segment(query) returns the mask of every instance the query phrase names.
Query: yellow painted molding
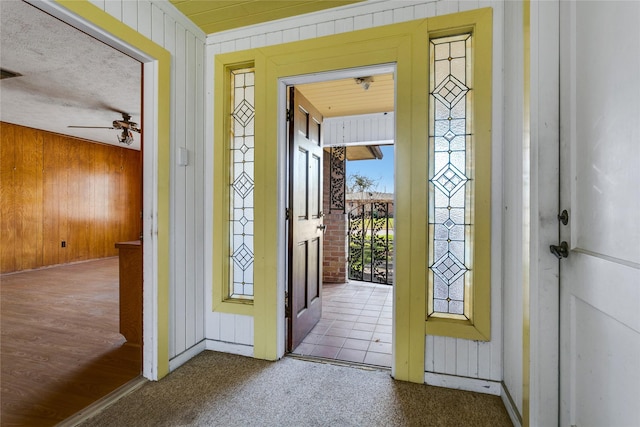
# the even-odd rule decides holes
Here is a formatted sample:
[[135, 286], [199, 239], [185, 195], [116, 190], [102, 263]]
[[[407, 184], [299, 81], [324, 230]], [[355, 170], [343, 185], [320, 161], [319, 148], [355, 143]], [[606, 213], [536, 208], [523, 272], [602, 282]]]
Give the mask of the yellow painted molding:
[[470, 295], [472, 305], [469, 311], [469, 319], [457, 320], [433, 316], [426, 318], [425, 329], [427, 334], [485, 341], [491, 340], [491, 172], [492, 80], [492, 9], [486, 8], [461, 13], [432, 18], [428, 21], [429, 38], [441, 37], [469, 32], [473, 34], [472, 48], [473, 74], [473, 119], [474, 194], [472, 203], [474, 207], [474, 229], [472, 267], [473, 281]]
[[[368, 30], [293, 43], [226, 54], [216, 55], [216, 73], [231, 64], [254, 61], [256, 71], [256, 99], [262, 101], [256, 103], [256, 146], [262, 147], [256, 151], [256, 159], [264, 159], [256, 169], [256, 180], [255, 217], [261, 219], [255, 225], [256, 229], [254, 325], [254, 357], [274, 360], [277, 356], [277, 269], [279, 256], [276, 246], [278, 229], [273, 225], [278, 223], [277, 213], [279, 208], [277, 196], [278, 182], [278, 148], [277, 119], [278, 82], [280, 78], [365, 66], [401, 62], [398, 75], [410, 77], [411, 31], [419, 25], [415, 23], [386, 27], [381, 30]], [[411, 332], [421, 343], [411, 351], [408, 335], [397, 338], [398, 347], [397, 358], [403, 359], [402, 365], [409, 366], [410, 353], [414, 355], [412, 362], [413, 376], [409, 377], [407, 368], [397, 377], [404, 379], [412, 378], [418, 382], [424, 382], [424, 330], [414, 327]], [[401, 102], [400, 111], [411, 111], [411, 86], [403, 83], [404, 89], [398, 92], [407, 95]], [[409, 319], [396, 321], [396, 330], [409, 331]], [[400, 152], [408, 150], [411, 139], [410, 133], [406, 133], [404, 147], [396, 148]], [[221, 115], [216, 113], [214, 120], [215, 127], [220, 130]], [[217, 97], [214, 101], [216, 111], [223, 111], [221, 101]], [[410, 195], [406, 194], [406, 211], [410, 213]], [[215, 171], [213, 179], [221, 179], [220, 171]], [[221, 88], [221, 81], [216, 74], [216, 87]], [[413, 301], [409, 291], [403, 300]], [[424, 313], [424, 307], [420, 307], [419, 314]], [[411, 158], [410, 152], [404, 157]], [[407, 123], [412, 121], [408, 115]], [[406, 283], [411, 283], [407, 276]]]
[[[279, 219], [278, 180], [278, 146], [278, 92], [280, 79], [329, 71], [384, 64], [396, 64], [396, 164], [410, 167], [396, 167], [396, 284], [394, 288], [394, 378], [420, 383], [424, 383], [427, 250], [427, 186], [428, 124], [426, 119], [428, 110], [428, 39], [430, 31], [447, 31], [448, 26], [473, 28], [480, 19], [480, 29], [489, 33], [489, 54], [491, 50], [491, 9], [456, 14], [455, 20], [450, 17], [432, 18], [273, 46], [215, 56], [215, 85], [217, 95], [214, 99], [214, 146], [218, 147], [224, 122], [224, 103], [228, 96], [219, 96], [224, 84], [220, 75], [226, 67], [249, 62], [254, 63], [256, 72], [256, 124], [255, 252], [254, 357], [273, 360], [277, 357], [277, 325], [278, 281], [277, 270], [280, 255], [277, 248]], [[214, 169], [214, 206], [223, 201], [219, 187], [224, 180], [225, 166], [222, 160], [216, 158]], [[491, 92], [491, 60], [489, 55], [488, 68], [480, 68], [484, 74], [475, 78], [489, 78], [489, 83], [485, 86], [489, 105]], [[490, 162], [490, 110], [486, 115], [488, 133], [479, 139], [486, 147]], [[478, 235], [490, 242], [490, 211], [489, 222]], [[459, 336], [470, 337], [469, 332], [459, 325], [450, 330]], [[221, 252], [214, 252], [214, 270], [220, 266]], [[487, 193], [490, 198], [490, 173], [479, 177], [489, 182]], [[479, 300], [490, 295], [490, 288], [485, 294], [474, 296]], [[214, 219], [214, 230], [219, 230], [218, 219]], [[482, 315], [476, 315], [477, 321], [481, 323]]]
[[254, 329], [254, 357], [269, 360], [277, 360], [277, 305], [278, 301], [277, 282], [278, 253], [277, 246], [278, 238], [277, 233], [279, 221], [277, 217], [278, 208], [277, 197], [278, 190], [277, 179], [278, 151], [277, 142], [277, 120], [272, 120], [266, 111], [277, 110], [277, 98], [273, 99], [267, 96], [270, 90], [267, 80], [267, 66], [265, 58], [260, 52], [256, 52], [255, 59], [255, 155], [256, 161], [254, 165], [255, 176], [254, 203], [254, 255], [255, 294]]
[[156, 133], [158, 142], [157, 152], [158, 156], [158, 184], [157, 193], [158, 215], [157, 222], [158, 226], [157, 243], [158, 258], [157, 269], [157, 296], [158, 300], [157, 313], [158, 322], [157, 327], [157, 350], [158, 358], [157, 375], [159, 380], [169, 373], [169, 266], [169, 231], [170, 155], [170, 122], [171, 100], [170, 94], [171, 80], [171, 55], [168, 51], [102, 10], [85, 0], [57, 0], [58, 4], [73, 12], [86, 21], [137, 49], [157, 61], [158, 91], [157, 105], [158, 113]]
[[254, 306], [253, 301], [249, 300], [236, 299], [226, 299], [228, 300], [217, 301], [214, 303], [212, 308], [214, 312], [218, 312], [222, 313], [243, 315], [250, 316], [254, 316]]
[[228, 298], [229, 293], [230, 247], [228, 239], [215, 236], [229, 236], [229, 209], [223, 207], [229, 207], [230, 193], [229, 172], [230, 156], [228, 148], [228, 143], [230, 127], [231, 108], [229, 104], [231, 90], [230, 85], [230, 70], [254, 67], [254, 58], [248, 59], [244, 56], [236, 55], [237, 59], [225, 64], [218, 60], [214, 61], [214, 85], [220, 92], [219, 96], [214, 97], [214, 111], [219, 113], [214, 114], [214, 136], [213, 147], [214, 153], [213, 176], [214, 187], [213, 194], [213, 205], [221, 208], [213, 211], [212, 262], [213, 269], [212, 281], [213, 305], [212, 310], [218, 312], [251, 316], [254, 316], [254, 301], [250, 299], [234, 299]]
[[[401, 78], [402, 66], [406, 67], [407, 84], [403, 86], [401, 93], [399, 84], [397, 97], [407, 97], [410, 101], [405, 105], [398, 104], [396, 115], [398, 132], [405, 125], [409, 131], [406, 136], [400, 134], [401, 139], [397, 140], [397, 150], [405, 149], [407, 154], [397, 160], [396, 176], [399, 177], [402, 164], [411, 165], [403, 175], [405, 182], [396, 182], [397, 198], [403, 197], [408, 199], [409, 206], [405, 226], [398, 237], [404, 236], [410, 241], [397, 256], [407, 260], [409, 264], [402, 268], [396, 268], [396, 277], [402, 278], [401, 271], [406, 269], [409, 275], [406, 279], [407, 286], [406, 305], [397, 308], [407, 311], [407, 319], [404, 323], [396, 322], [395, 332], [399, 332], [400, 328], [407, 328], [408, 352], [408, 370], [405, 378], [399, 375], [395, 377], [413, 382], [424, 382], [425, 345], [426, 339], [423, 325], [426, 309], [426, 278], [428, 201], [427, 196], [428, 120], [429, 65], [428, 60], [428, 20], [424, 20], [413, 30], [410, 48], [410, 60], [403, 64], [398, 64], [398, 79]], [[406, 125], [399, 122], [399, 115], [410, 118]], [[397, 225], [402, 221], [396, 220]]]
[[441, 318], [431, 318], [425, 323], [425, 332], [429, 335], [452, 337], [477, 341], [489, 341], [490, 337], [482, 335], [478, 327], [467, 320], [460, 320]]

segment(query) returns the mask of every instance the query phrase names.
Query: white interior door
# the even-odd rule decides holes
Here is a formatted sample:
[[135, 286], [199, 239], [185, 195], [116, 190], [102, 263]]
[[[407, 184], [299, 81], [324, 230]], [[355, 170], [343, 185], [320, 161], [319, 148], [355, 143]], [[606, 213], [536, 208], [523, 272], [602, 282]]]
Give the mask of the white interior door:
[[561, 3], [561, 208], [569, 211], [568, 225], [560, 225], [560, 239], [568, 243], [568, 258], [562, 260], [560, 266], [561, 322], [560, 426], [640, 426], [640, 2], [578, 1]]

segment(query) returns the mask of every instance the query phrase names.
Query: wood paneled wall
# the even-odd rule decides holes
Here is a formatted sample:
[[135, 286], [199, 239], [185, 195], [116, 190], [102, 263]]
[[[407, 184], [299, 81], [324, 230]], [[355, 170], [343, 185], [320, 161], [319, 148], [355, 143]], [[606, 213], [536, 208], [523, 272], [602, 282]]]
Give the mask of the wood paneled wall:
[[[2, 273], [32, 269], [46, 266], [117, 255], [114, 243], [121, 241], [138, 240], [141, 229], [141, 171], [140, 152], [121, 147], [100, 144], [6, 123], [0, 123], [1, 180], [0, 193], [2, 243], [0, 251], [0, 269]], [[66, 247], [62, 247], [62, 241], [66, 241]]]

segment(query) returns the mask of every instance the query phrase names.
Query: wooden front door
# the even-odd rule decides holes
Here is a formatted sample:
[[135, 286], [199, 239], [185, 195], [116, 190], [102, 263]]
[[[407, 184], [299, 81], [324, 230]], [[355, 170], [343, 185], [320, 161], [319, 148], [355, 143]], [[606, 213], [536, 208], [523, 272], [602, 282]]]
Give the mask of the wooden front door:
[[287, 347], [288, 351], [294, 350], [319, 320], [321, 316], [323, 226], [322, 201], [322, 115], [292, 86], [289, 90], [289, 174], [289, 255], [288, 278], [288, 334]]
[[637, 426], [640, 422], [640, 126], [640, 31], [637, 20], [640, 15], [640, 2], [560, 2], [561, 138], [561, 210], [567, 210], [566, 224], [560, 224], [560, 241], [567, 242], [560, 265], [561, 326], [560, 355], [561, 366], [560, 386], [560, 425]]

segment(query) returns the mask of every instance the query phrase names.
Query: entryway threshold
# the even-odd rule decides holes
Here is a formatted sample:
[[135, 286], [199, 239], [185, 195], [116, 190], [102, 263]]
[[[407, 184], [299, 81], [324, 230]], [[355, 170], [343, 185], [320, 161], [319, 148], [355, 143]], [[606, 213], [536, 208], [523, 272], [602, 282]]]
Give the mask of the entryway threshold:
[[356, 362], [340, 360], [315, 356], [301, 355], [293, 353], [286, 353], [284, 357], [288, 357], [304, 361], [312, 362], [317, 363], [348, 367], [371, 371], [384, 371], [391, 373], [391, 368], [389, 367], [368, 364]]
[[133, 392], [149, 382], [144, 376], [139, 376], [121, 386], [107, 395], [88, 406], [56, 425], [56, 427], [74, 427], [91, 418], [116, 402], [125, 396]]

